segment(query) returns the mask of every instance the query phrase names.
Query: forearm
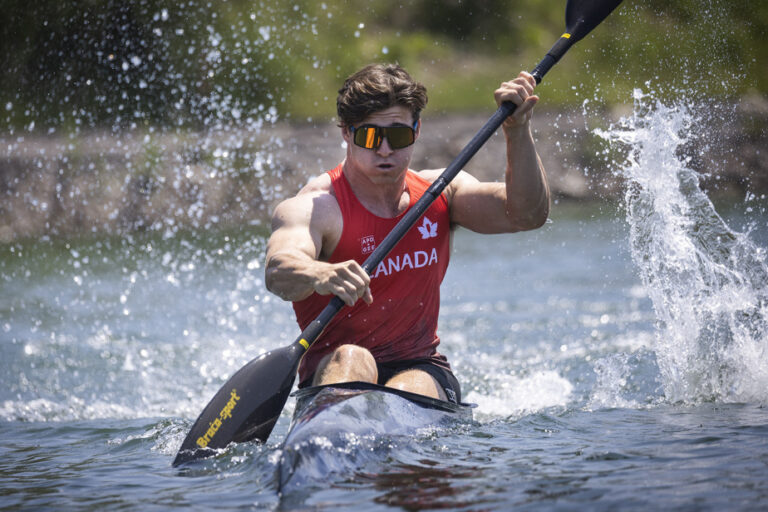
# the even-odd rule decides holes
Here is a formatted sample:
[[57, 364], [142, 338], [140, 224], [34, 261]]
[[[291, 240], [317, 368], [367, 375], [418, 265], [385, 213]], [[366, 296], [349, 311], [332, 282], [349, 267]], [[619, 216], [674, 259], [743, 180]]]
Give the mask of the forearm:
[[335, 295], [342, 299], [347, 305], [352, 306], [360, 297], [369, 305], [373, 299], [369, 288], [370, 278], [356, 261], [352, 260], [336, 263], [331, 263], [315, 260], [300, 251], [286, 251], [268, 255], [266, 269], [266, 284], [268, 289], [285, 300], [298, 301], [305, 299], [315, 292], [321, 295]]
[[549, 214], [550, 196], [546, 173], [536, 150], [529, 123], [523, 125], [504, 129], [507, 151], [507, 167], [505, 176], [506, 190], [506, 214], [519, 230], [525, 230], [534, 229], [544, 224]]
[[300, 252], [282, 252], [277, 254], [269, 256], [267, 260], [265, 273], [267, 289], [287, 301], [299, 301], [308, 297], [314, 292], [317, 279], [314, 267], [321, 263]]

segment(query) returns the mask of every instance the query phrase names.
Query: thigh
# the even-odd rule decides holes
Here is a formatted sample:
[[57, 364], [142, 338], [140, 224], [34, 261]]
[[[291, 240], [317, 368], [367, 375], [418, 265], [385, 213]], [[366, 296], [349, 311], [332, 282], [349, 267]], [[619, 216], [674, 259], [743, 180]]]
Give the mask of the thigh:
[[447, 400], [447, 396], [444, 390], [438, 381], [431, 375], [425, 371], [420, 369], [408, 369], [398, 373], [385, 382], [385, 386], [422, 395], [442, 400]]
[[414, 368], [428, 373], [433, 377], [445, 394], [447, 401], [458, 404], [461, 403], [461, 387], [455, 375], [448, 369], [433, 363], [426, 363], [415, 366]]
[[372, 355], [367, 349], [350, 344], [340, 346], [331, 353], [322, 358], [316, 370], [308, 381], [313, 385], [328, 384], [354, 381], [377, 382], [377, 365]]
[[408, 370], [419, 370], [426, 373], [432, 377], [437, 384], [441, 393], [439, 398], [455, 403], [461, 403], [461, 391], [459, 382], [450, 370], [427, 359], [418, 359], [414, 360], [410, 360], [382, 363], [377, 363], [378, 372], [379, 376], [378, 383], [383, 385], [399, 374]]

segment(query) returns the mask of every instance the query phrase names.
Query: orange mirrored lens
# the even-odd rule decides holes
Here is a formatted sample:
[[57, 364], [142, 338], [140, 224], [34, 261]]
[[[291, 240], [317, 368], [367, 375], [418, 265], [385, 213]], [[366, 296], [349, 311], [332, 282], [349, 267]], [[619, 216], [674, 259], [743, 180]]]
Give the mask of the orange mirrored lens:
[[364, 129], [365, 139], [365, 143], [364, 147], [370, 149], [377, 147], [381, 144], [376, 144], [377, 140], [376, 133], [378, 131], [374, 128], [369, 128]]
[[393, 149], [400, 149], [411, 145], [415, 140], [415, 131], [410, 127], [404, 126], [381, 127], [370, 125], [367, 125], [356, 128], [352, 128], [354, 133], [353, 138], [354, 143], [359, 146], [368, 149], [378, 149], [386, 136], [389, 146]]

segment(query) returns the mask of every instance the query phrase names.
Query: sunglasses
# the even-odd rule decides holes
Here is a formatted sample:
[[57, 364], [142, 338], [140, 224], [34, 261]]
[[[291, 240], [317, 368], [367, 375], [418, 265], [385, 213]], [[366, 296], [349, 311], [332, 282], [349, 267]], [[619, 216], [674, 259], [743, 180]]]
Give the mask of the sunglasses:
[[407, 147], [411, 145], [415, 142], [415, 131], [418, 121], [411, 126], [398, 125], [386, 127], [382, 127], [373, 125], [363, 125], [358, 127], [350, 126], [352, 132], [355, 145], [367, 149], [378, 149], [386, 136], [391, 149], [399, 149]]

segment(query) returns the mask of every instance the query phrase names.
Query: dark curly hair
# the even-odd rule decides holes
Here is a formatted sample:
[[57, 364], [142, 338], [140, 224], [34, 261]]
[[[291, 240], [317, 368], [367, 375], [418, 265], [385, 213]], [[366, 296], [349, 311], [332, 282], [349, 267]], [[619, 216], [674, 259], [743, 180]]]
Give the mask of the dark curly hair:
[[337, 111], [341, 127], [356, 125], [373, 113], [398, 105], [404, 106], [412, 112], [413, 120], [417, 121], [428, 100], [426, 89], [421, 83], [414, 81], [408, 73], [400, 66], [396, 64], [372, 64], [363, 68], [346, 79], [337, 97]]

